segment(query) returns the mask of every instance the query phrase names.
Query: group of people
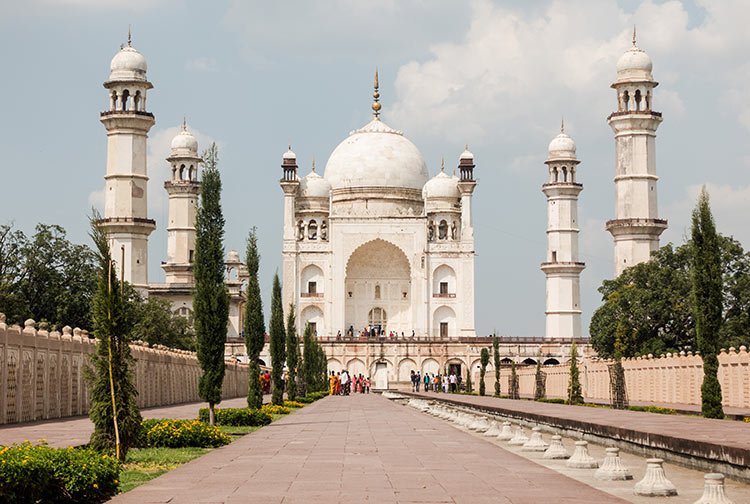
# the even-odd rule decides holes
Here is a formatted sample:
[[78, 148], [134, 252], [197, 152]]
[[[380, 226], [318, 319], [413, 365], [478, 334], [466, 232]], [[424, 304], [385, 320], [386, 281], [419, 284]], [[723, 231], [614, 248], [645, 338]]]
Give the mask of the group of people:
[[[383, 327], [379, 325], [373, 326], [367, 325], [357, 333], [353, 326], [350, 326], [346, 333], [346, 337], [350, 339], [357, 335], [358, 335], [360, 339], [377, 338], [386, 338], [386, 336], [390, 339], [406, 339], [404, 332], [399, 333], [392, 330], [387, 332]], [[342, 336], [341, 331], [337, 331], [336, 340], [341, 340]], [[415, 331], [412, 330], [411, 335], [412, 340], [415, 336]]]
[[424, 392], [433, 391], [435, 392], [454, 393], [460, 390], [461, 384], [461, 375], [454, 372], [447, 374], [424, 373], [424, 376], [418, 371], [411, 370], [411, 374], [412, 392], [420, 392], [423, 387]]
[[370, 377], [365, 377], [361, 374], [352, 376], [349, 375], [348, 371], [344, 370], [340, 372], [331, 371], [329, 377], [329, 395], [348, 395], [351, 393], [369, 393], [371, 384]]

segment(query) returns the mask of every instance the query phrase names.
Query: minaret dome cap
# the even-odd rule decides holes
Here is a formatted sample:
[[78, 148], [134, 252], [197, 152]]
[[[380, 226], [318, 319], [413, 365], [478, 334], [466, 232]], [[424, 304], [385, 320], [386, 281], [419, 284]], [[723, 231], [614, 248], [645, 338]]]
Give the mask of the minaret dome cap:
[[121, 48], [111, 60], [110, 71], [109, 81], [146, 81], [147, 65], [145, 57], [138, 51], [130, 45], [128, 45]]
[[642, 80], [653, 81], [652, 73], [653, 65], [651, 60], [647, 53], [641, 49], [636, 44], [636, 32], [634, 27], [632, 42], [632, 47], [621, 56], [618, 61], [616, 66], [617, 70], [617, 81], [638, 81]]
[[198, 148], [198, 142], [194, 135], [189, 131], [187, 129], [186, 125], [183, 124], [182, 130], [174, 137], [171, 143], [171, 147], [172, 151], [188, 151], [193, 154], [197, 154]]
[[295, 159], [296, 161], [296, 155], [291, 149], [291, 145], [289, 145], [287, 152], [286, 150], [282, 156], [283, 161], [284, 160], [288, 160]]
[[563, 131], [561, 131], [550, 143], [548, 147], [548, 160], [557, 159], [576, 159], [576, 145], [572, 138]]

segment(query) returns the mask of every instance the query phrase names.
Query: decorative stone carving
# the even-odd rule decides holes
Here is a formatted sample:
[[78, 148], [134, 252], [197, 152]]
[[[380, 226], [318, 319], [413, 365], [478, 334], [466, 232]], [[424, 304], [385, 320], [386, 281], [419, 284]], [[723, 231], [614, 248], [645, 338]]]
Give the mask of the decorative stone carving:
[[702, 497], [693, 504], [734, 504], [734, 501], [730, 500], [725, 494], [724, 487], [724, 475], [719, 473], [709, 473], [704, 476], [704, 491]]
[[530, 439], [522, 446], [522, 451], [544, 452], [548, 447], [547, 443], [544, 442], [541, 432], [541, 428], [537, 427], [533, 427]]
[[575, 441], [575, 449], [573, 454], [566, 462], [566, 466], [572, 468], [598, 468], [598, 463], [594, 458], [590, 456], [587, 448], [588, 444], [586, 441]]
[[543, 455], [543, 459], [568, 459], [570, 455], [567, 450], [562, 443], [562, 437], [558, 435], [553, 435], [549, 446]]
[[606, 449], [606, 455], [600, 468], [595, 472], [594, 477], [599, 480], [607, 481], [626, 480], [631, 480], [633, 477], [629, 469], [621, 464], [621, 460], [619, 456], [619, 448], [612, 447]]
[[649, 496], [670, 496], [677, 495], [677, 488], [667, 479], [662, 465], [664, 461], [658, 458], [647, 459], [646, 472], [644, 478], [635, 485], [634, 490], [634, 495]]
[[518, 426], [512, 439], [511, 438], [508, 442], [509, 445], [517, 446], [521, 446], [525, 444], [529, 439], [525, 434], [522, 426]]

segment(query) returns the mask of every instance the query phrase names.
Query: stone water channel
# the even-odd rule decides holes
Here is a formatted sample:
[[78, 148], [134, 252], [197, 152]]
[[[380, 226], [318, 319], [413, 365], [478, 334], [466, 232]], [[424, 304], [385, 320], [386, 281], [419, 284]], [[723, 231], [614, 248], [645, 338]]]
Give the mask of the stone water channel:
[[616, 441], [597, 437], [596, 442], [586, 441], [585, 433], [559, 429], [463, 405], [452, 404], [438, 399], [423, 399], [386, 391], [384, 397], [421, 412], [444, 420], [460, 430], [559, 473], [617, 497], [638, 504], [664, 500], [676, 503], [715, 504], [733, 504], [750, 503], [750, 484], [727, 478], [718, 473], [706, 473], [676, 464], [671, 461], [634, 453], [618, 448]]

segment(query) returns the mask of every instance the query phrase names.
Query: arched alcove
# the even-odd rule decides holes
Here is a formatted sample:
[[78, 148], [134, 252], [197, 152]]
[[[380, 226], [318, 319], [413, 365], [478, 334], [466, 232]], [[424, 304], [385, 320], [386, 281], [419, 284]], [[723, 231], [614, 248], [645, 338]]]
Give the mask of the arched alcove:
[[433, 321], [432, 332], [434, 337], [446, 338], [457, 335], [456, 326], [456, 315], [454, 310], [448, 306], [440, 306], [433, 312]]
[[321, 297], [324, 291], [324, 278], [322, 269], [316, 265], [309, 265], [304, 267], [301, 274], [301, 289], [302, 297]]
[[[345, 319], [346, 327], [353, 326], [356, 334], [370, 324], [372, 316], [379, 315], [378, 319], [388, 320], [381, 329], [386, 331], [411, 332], [412, 324], [410, 296], [411, 290], [411, 268], [406, 254], [396, 245], [381, 239], [376, 239], [363, 244], [356, 249], [348, 259], [346, 267], [345, 290], [347, 294], [345, 302]], [[375, 315], [374, 308], [381, 310]]]
[[453, 268], [450, 266], [444, 264], [437, 267], [434, 271], [432, 277], [432, 289], [433, 297], [455, 297], [456, 289], [456, 274]]
[[412, 371], [416, 372], [418, 369], [417, 365], [415, 361], [409, 358], [405, 358], [400, 361], [398, 369], [398, 382], [410, 382], [411, 376]]
[[305, 330], [306, 325], [310, 324], [314, 334], [323, 335], [327, 334], [324, 322], [324, 316], [322, 310], [317, 306], [308, 306], [303, 309], [300, 315], [300, 324], [301, 332]]

